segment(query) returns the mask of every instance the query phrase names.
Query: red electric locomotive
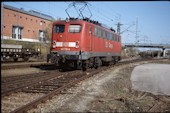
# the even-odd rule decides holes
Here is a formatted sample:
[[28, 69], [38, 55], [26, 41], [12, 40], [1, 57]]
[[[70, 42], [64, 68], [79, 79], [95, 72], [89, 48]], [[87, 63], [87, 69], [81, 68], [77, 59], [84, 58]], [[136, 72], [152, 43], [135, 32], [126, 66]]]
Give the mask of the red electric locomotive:
[[60, 20], [53, 23], [52, 38], [52, 44], [50, 56], [51, 62], [54, 63], [59, 66], [62, 70], [68, 67], [79, 68], [83, 69], [81, 70], [85, 70], [88, 68], [97, 68], [102, 65], [108, 65], [113, 64], [120, 60], [121, 48], [121, 36], [114, 31], [113, 29], [109, 29], [101, 26], [98, 22], [89, 20], [89, 19], [69, 19], [65, 20]]

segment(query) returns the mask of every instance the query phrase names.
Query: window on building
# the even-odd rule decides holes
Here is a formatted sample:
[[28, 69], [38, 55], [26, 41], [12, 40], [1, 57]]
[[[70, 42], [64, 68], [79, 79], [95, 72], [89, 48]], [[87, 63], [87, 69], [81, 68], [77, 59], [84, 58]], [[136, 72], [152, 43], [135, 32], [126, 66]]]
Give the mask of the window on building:
[[22, 39], [22, 33], [23, 27], [19, 26], [13, 26], [12, 31], [12, 38], [17, 39]]
[[72, 33], [79, 33], [81, 30], [81, 25], [70, 25], [69, 28], [69, 32]]
[[39, 40], [40, 42], [44, 42], [45, 40], [45, 31], [41, 30], [39, 30]]
[[57, 33], [63, 33], [65, 28], [65, 25], [55, 25], [54, 28], [54, 32]]

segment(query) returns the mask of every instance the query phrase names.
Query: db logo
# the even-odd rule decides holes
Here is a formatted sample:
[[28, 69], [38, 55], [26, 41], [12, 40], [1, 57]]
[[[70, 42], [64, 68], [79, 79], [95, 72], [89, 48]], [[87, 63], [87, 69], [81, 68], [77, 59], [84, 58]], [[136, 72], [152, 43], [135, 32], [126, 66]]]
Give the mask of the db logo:
[[64, 47], [68, 47], [69, 43], [68, 42], [64, 42], [63, 45]]

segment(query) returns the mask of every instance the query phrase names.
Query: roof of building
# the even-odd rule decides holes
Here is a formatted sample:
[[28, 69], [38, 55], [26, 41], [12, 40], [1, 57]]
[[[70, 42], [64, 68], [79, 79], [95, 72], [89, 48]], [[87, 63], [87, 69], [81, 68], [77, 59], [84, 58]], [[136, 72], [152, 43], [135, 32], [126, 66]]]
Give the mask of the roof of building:
[[56, 20], [51, 16], [47, 15], [33, 10], [27, 11], [25, 11], [22, 7], [21, 9], [11, 6], [4, 4], [3, 3], [3, 7], [11, 10], [17, 11], [21, 13], [24, 13], [29, 15], [34, 16], [47, 20]]

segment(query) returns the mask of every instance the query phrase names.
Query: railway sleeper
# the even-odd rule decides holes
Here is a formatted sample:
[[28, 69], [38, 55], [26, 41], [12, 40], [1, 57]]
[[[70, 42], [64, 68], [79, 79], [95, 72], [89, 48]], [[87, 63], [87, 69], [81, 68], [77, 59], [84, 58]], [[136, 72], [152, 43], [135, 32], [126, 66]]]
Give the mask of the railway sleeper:
[[42, 90], [51, 91], [52, 89], [39, 88], [33, 88], [31, 89], [26, 89], [29, 90]]
[[49, 89], [45, 88], [47, 89], [41, 88], [36, 88], [32, 89], [27, 89], [22, 91], [53, 91], [55, 89], [51, 89], [47, 88]]
[[34, 89], [38, 88], [39, 89], [47, 88], [56, 87], [58, 88], [64, 85], [63, 83], [61, 84], [48, 84], [35, 86], [28, 88], [30, 89]]

